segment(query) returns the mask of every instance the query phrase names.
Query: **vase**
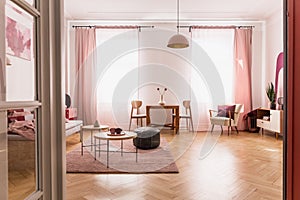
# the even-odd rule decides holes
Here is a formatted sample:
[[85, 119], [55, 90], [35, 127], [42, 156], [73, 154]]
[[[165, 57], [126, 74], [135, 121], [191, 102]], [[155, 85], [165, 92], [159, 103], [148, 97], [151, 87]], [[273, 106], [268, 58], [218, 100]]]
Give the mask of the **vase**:
[[269, 105], [270, 105], [270, 109], [275, 110], [276, 108], [276, 103], [274, 103], [270, 102]]
[[160, 99], [158, 103], [160, 105], [165, 105], [166, 102], [164, 100], [163, 95], [160, 95]]

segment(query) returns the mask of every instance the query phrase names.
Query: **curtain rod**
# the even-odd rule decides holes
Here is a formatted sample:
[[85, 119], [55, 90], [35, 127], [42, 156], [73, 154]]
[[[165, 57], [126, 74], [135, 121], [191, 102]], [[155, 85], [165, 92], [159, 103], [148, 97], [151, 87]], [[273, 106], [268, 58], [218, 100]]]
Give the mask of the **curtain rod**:
[[102, 25], [77, 25], [79, 26], [74, 25], [71, 27], [76, 28], [88, 28], [105, 29], [139, 29], [139, 30], [143, 28], [154, 28], [154, 26], [145, 26], [129, 25], [122, 25], [118, 26], [114, 25], [110, 26], [112, 25], [104, 25], [106, 26]]
[[188, 28], [190, 33], [191, 31], [191, 29], [251, 29], [255, 27], [256, 26], [238, 26], [234, 25], [224, 26], [217, 26], [201, 25], [202, 26], [198, 25], [193, 25], [189, 26], [179, 26], [179, 28]]

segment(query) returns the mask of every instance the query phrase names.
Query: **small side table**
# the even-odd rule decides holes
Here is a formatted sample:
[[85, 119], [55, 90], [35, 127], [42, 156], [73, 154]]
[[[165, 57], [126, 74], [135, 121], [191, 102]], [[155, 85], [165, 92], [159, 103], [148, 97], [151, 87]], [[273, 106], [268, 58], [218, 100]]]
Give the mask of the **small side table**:
[[[104, 132], [98, 133], [94, 135], [94, 143], [95, 145], [94, 158], [96, 161], [96, 154], [97, 150], [99, 152], [99, 156], [100, 158], [101, 149], [101, 145], [100, 140], [106, 140], [107, 142], [107, 148], [105, 152], [107, 153], [107, 168], [109, 168], [109, 154], [110, 150], [109, 149], [110, 145], [109, 144], [110, 140], [120, 140], [121, 142], [121, 156], [123, 156], [123, 153], [135, 153], [136, 157], [136, 161], [137, 163], [138, 155], [138, 150], [137, 146], [135, 149], [137, 150], [134, 152], [124, 152], [123, 149], [123, 140], [133, 139], [137, 137], [137, 135], [135, 132], [125, 131], [121, 133], [125, 133], [122, 135], [117, 135], [113, 136], [107, 135], [111, 132]], [[98, 145], [96, 140], [98, 140]], [[98, 146], [98, 149], [97, 148]]]
[[[86, 126], [81, 126], [80, 133], [81, 150], [81, 155], [83, 155], [83, 148], [86, 147], [90, 146], [91, 147], [91, 151], [93, 151], [93, 145], [94, 147], [93, 141], [93, 137], [94, 131], [99, 132], [103, 131], [104, 129], [105, 131], [109, 129], [109, 126], [107, 125], [101, 125], [98, 127], [93, 126], [95, 125], [84, 125]], [[83, 139], [83, 132], [85, 131], [90, 131], [91, 141], [91, 143], [89, 144], [84, 144]]]

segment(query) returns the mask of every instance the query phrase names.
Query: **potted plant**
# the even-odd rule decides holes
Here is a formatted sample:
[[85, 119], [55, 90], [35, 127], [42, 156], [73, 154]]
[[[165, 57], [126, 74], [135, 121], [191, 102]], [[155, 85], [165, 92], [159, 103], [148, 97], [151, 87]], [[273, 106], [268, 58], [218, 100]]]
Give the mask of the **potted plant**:
[[276, 109], [276, 95], [274, 86], [272, 82], [270, 83], [269, 83], [266, 89], [266, 93], [270, 103], [270, 109]]

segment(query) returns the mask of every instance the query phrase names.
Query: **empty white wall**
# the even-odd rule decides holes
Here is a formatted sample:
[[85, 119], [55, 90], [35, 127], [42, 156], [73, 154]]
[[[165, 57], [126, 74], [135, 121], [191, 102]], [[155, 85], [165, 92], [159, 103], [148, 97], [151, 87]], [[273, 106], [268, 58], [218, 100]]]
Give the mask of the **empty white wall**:
[[251, 73], [252, 77], [252, 103], [253, 109], [255, 109], [262, 106], [262, 101], [263, 97], [262, 96], [264, 93], [264, 87], [262, 87], [262, 86], [265, 81], [265, 75], [266, 71], [265, 66], [265, 58], [264, 53], [265, 45], [264, 40], [265, 42], [264, 34], [265, 36], [265, 28], [264, 23], [260, 23], [262, 24], [257, 24], [253, 30], [252, 40], [252, 68]]
[[6, 88], [6, 100], [9, 101], [33, 101], [35, 98], [35, 89], [34, 91], [35, 83], [35, 77], [34, 62], [33, 58], [31, 61], [26, 60], [13, 56], [8, 55], [11, 61], [12, 65], [6, 67], [6, 78], [7, 76], [6, 83], [7, 83]]
[[[275, 12], [267, 19], [266, 24], [266, 47], [265, 51], [266, 65], [266, 69], [265, 82], [263, 82], [262, 88], [266, 88], [267, 84], [272, 81], [275, 86], [275, 84], [276, 63], [278, 54], [283, 51], [283, 46], [284, 42], [283, 37], [283, 8]], [[263, 98], [263, 105], [266, 106], [268, 102], [267, 97], [264, 90], [264, 94], [262, 94]], [[280, 73], [281, 88], [280, 89], [282, 92], [282, 87], [283, 73]]]

